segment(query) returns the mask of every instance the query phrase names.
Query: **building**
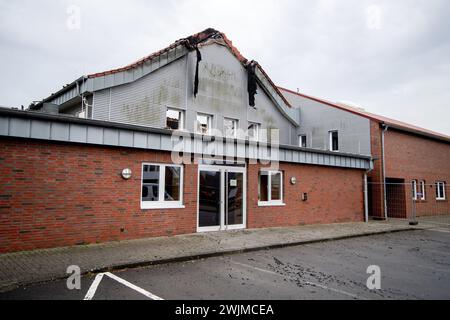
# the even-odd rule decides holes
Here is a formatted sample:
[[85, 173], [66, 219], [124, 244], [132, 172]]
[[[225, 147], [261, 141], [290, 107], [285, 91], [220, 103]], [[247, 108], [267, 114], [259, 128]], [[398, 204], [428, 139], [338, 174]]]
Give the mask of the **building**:
[[417, 216], [450, 214], [449, 196], [447, 185], [450, 180], [450, 137], [442, 134], [368, 112], [363, 109], [340, 103], [335, 103], [282, 88], [279, 88], [294, 108], [300, 109], [300, 123], [299, 140], [306, 147], [328, 150], [332, 149], [352, 153], [371, 155], [374, 160], [374, 167], [368, 176], [369, 200], [368, 198], [370, 215], [376, 218], [404, 218], [412, 216], [413, 210]]
[[321, 223], [363, 221], [370, 215], [375, 218], [410, 217], [413, 211], [418, 215], [449, 214], [447, 183], [450, 179], [450, 137], [370, 113], [362, 109], [327, 101], [278, 87], [258, 63], [246, 59], [222, 32], [208, 29], [200, 33], [177, 41], [166, 48], [125, 67], [81, 77], [25, 111], [0, 108], [0, 252], [4, 252], [199, 232]]
[[[367, 200], [364, 191], [367, 173], [376, 180], [380, 160], [376, 146], [381, 123], [366, 117], [345, 107], [330, 106], [324, 103], [314, 106], [311, 100], [277, 87], [258, 63], [246, 59], [222, 32], [208, 29], [200, 33], [177, 41], [168, 47], [125, 67], [82, 77], [24, 111], [0, 109], [0, 252], [5, 252], [110, 241], [211, 231], [324, 223], [363, 221], [368, 213], [367, 206], [374, 196]], [[323, 133], [313, 127], [316, 110], [320, 108], [331, 117], [323, 115]], [[339, 123], [333, 125], [333, 117], [341, 119]], [[393, 126], [384, 137], [394, 132]]]

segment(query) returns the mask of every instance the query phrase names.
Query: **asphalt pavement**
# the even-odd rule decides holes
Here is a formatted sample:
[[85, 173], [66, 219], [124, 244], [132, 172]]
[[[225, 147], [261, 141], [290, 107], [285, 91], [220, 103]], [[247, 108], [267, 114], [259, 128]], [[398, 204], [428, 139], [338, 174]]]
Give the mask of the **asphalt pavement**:
[[[448, 229], [407, 231], [309, 244], [188, 261], [117, 271], [107, 274], [96, 274], [81, 276], [81, 290], [67, 290], [66, 279], [37, 285], [21, 287], [12, 291], [1, 293], [0, 299], [84, 299], [88, 295], [92, 300], [117, 299], [219, 299], [230, 300], [241, 299], [245, 300], [260, 299], [264, 300], [281, 299], [450, 299], [450, 233]], [[379, 266], [381, 274], [381, 289], [368, 290], [366, 283], [370, 275], [367, 271], [368, 266]]]

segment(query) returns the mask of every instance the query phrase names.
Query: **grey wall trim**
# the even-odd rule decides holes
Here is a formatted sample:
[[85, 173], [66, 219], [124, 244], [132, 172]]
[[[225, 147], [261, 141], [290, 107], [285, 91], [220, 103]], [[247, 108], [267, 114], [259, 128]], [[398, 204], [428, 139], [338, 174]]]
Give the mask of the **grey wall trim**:
[[300, 125], [300, 113], [298, 109], [292, 108], [287, 105], [280, 96], [275, 90], [266, 77], [260, 70], [259, 68], [256, 68], [256, 75], [258, 79], [260, 84], [277, 107], [283, 115], [297, 127]]
[[319, 150], [301, 148], [290, 146], [280, 146], [278, 152], [270, 151], [266, 152], [264, 146], [244, 140], [232, 139], [232, 144], [227, 144], [221, 139], [187, 133], [182, 133], [177, 137], [172, 137], [170, 130], [158, 129], [93, 120], [57, 115], [51, 115], [35, 112], [11, 110], [0, 110], [0, 136], [46, 140], [99, 145], [170, 151], [174, 150], [193, 153], [199, 153], [206, 150], [214, 150], [216, 155], [221, 156], [244, 158], [250, 159], [277, 160], [284, 162], [361, 169], [367, 169], [372, 168], [372, 161], [370, 157], [327, 152]]

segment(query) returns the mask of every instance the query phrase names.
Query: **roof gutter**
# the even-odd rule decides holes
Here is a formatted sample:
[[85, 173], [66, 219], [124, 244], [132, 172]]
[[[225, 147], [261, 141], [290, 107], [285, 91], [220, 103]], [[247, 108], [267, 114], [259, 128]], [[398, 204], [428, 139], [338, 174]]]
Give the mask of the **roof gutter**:
[[[45, 120], [49, 120], [64, 123], [71, 123], [75, 124], [99, 126], [107, 128], [130, 130], [149, 133], [155, 133], [163, 135], [169, 135], [173, 134], [173, 131], [167, 129], [150, 127], [99, 120], [79, 118], [67, 115], [59, 114], [51, 114], [34, 111], [25, 111], [9, 109], [0, 109], [0, 115], [32, 119]], [[298, 151], [305, 151], [303, 152], [354, 158], [369, 161], [373, 160], [371, 156], [345, 153], [338, 153], [326, 150], [304, 148], [288, 145], [281, 145], [280, 143], [279, 147], [287, 150]], [[203, 136], [195, 133], [185, 132], [183, 135], [195, 137], [203, 137]], [[255, 143], [247, 140], [246, 139], [245, 144]], [[236, 139], [234, 140], [238, 141], [241, 139]]]
[[[427, 137], [431, 139], [438, 140], [444, 142], [450, 143], [450, 138], [447, 138], [436, 135], [418, 130], [408, 128], [390, 123], [388, 126], [393, 129], [410, 133], [421, 136], [423, 136]], [[386, 123], [382, 123], [382, 125], [387, 125]]]
[[65, 86], [61, 89], [55, 93], [51, 94], [49, 97], [45, 98], [41, 101], [36, 104], [29, 107], [29, 110], [36, 110], [40, 109], [43, 105], [43, 104], [48, 102], [54, 99], [55, 97], [59, 96], [76, 87], [79, 94], [81, 93], [81, 88], [83, 87], [79, 84], [89, 78], [86, 76], [81, 76], [81, 77], [69, 84]]

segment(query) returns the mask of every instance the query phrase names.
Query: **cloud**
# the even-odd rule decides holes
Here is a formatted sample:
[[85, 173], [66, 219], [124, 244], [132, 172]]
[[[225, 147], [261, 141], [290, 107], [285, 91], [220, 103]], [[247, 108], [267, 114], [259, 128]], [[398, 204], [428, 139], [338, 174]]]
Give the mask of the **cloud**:
[[[283, 86], [335, 101], [352, 101], [370, 111], [450, 134], [450, 121], [442, 121], [450, 116], [450, 41], [446, 31], [450, 29], [450, 20], [446, 17], [450, 4], [444, 0], [397, 0], [301, 1], [289, 0], [271, 1], [221, 0], [150, 1], [138, 0], [126, 1], [90, 1], [86, 0], [40, 1], [24, 0], [12, 1], [0, 0], [0, 65], [3, 76], [0, 83], [0, 104], [16, 106], [40, 99], [83, 74], [101, 71], [125, 65], [166, 46], [176, 40], [211, 26], [225, 32], [246, 57], [259, 61], [275, 82]], [[72, 6], [80, 8], [79, 28], [67, 28], [74, 11], [66, 12]]]

